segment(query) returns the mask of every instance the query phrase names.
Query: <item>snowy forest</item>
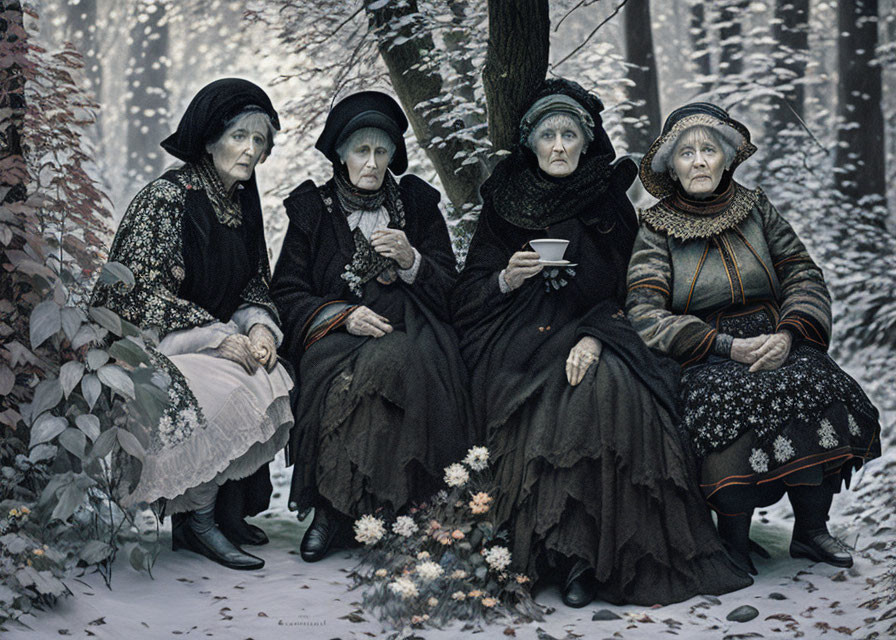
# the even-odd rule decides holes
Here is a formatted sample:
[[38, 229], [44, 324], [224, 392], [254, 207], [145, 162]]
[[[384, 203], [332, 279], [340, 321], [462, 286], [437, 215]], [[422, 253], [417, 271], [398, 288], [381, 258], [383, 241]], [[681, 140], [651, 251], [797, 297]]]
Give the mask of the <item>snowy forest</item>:
[[[0, 0], [0, 292], [0, 629], [22, 639], [52, 635], [154, 637], [193, 630], [218, 637], [277, 637], [296, 609], [327, 627], [302, 637], [372, 637], [383, 629], [341, 582], [354, 561], [344, 558], [312, 571], [294, 557], [299, 527], [283, 505], [268, 516], [281, 525], [282, 576], [271, 562], [264, 582], [214, 573], [217, 591], [201, 590], [210, 569], [174, 558], [153, 515], [119, 508], [116, 499], [124, 478], [113, 461], [117, 455], [143, 459], [141, 436], [128, 429], [127, 413], [157, 420], [166, 399], [148, 374], [146, 346], [156, 339], [115, 315], [85, 309], [86, 296], [97, 277], [127, 283], [132, 274], [100, 267], [124, 210], [138, 190], [174, 163], [159, 147], [199, 88], [220, 77], [251, 79], [269, 93], [282, 123], [272, 155], [259, 174], [269, 258], [275, 264], [287, 225], [282, 201], [302, 180], [327, 180], [331, 164], [313, 147], [332, 103], [353, 92], [374, 87], [396, 96], [408, 117], [409, 171], [437, 186], [461, 264], [481, 206], [479, 187], [513, 143], [526, 99], [546, 76], [572, 79], [601, 96], [604, 124], [618, 153], [639, 161], [674, 108], [697, 99], [715, 102], [749, 127], [758, 151], [737, 173], [740, 183], [762, 187], [822, 266], [835, 303], [832, 355], [863, 387], [882, 414], [884, 456], [867, 466], [835, 503], [834, 527], [856, 550], [858, 566], [846, 573], [785, 561], [788, 508], [779, 504], [763, 515], [764, 539], [778, 563], [743, 592], [659, 609], [610, 607], [602, 619], [559, 611], [536, 621], [501, 620], [482, 637], [655, 637], [662, 629], [687, 637], [892, 637], [896, 632], [896, 494], [892, 480], [896, 452], [896, 0], [250, 0], [242, 3], [223, 0]], [[757, 607], [762, 615], [742, 624], [725, 615], [743, 603]], [[628, 196], [641, 209], [655, 202], [636, 181]], [[457, 638], [450, 629], [419, 631], [419, 638]], [[248, 620], [222, 608], [252, 610]], [[288, 485], [288, 471], [279, 470], [279, 486]], [[170, 609], [170, 625], [156, 627]]]

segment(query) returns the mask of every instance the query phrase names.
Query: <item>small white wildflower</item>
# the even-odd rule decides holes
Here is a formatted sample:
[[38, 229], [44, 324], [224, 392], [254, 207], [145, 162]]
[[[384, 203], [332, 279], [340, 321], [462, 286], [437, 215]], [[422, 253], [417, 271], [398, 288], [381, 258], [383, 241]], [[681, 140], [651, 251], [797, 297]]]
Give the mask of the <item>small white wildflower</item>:
[[444, 482], [452, 487], [458, 487], [464, 485], [469, 479], [469, 474], [462, 464], [458, 463], [454, 463], [445, 468]]
[[438, 563], [431, 561], [426, 561], [419, 563], [416, 567], [416, 572], [422, 580], [429, 582], [438, 579], [443, 573], [443, 569]]
[[795, 450], [792, 444], [791, 440], [782, 435], [778, 435], [773, 444], [774, 456], [779, 463], [785, 462], [795, 454]]
[[385, 533], [385, 529], [384, 522], [380, 519], [370, 515], [365, 515], [355, 521], [354, 526], [355, 538], [357, 541], [367, 545], [372, 545], [379, 541]]
[[826, 417], [821, 421], [821, 425], [817, 432], [819, 439], [819, 444], [826, 449], [830, 449], [838, 445], [838, 440], [832, 424]]
[[485, 553], [484, 556], [487, 563], [494, 571], [501, 571], [508, 567], [511, 561], [511, 553], [506, 547], [500, 546], [490, 547]]
[[411, 578], [405, 577], [400, 577], [389, 584], [389, 587], [392, 592], [404, 599], [410, 599], [416, 597], [419, 593], [417, 587]]
[[419, 552], [416, 557], [419, 560], [424, 560], [429, 558], [430, 556], [429, 552], [424, 550]]
[[487, 447], [479, 446], [475, 446], [469, 450], [464, 460], [465, 464], [475, 471], [480, 471], [485, 469], [488, 465], [489, 455], [489, 451]]
[[455, 591], [451, 596], [453, 600], [458, 601], [462, 601], [466, 599], [466, 594], [462, 591]]
[[403, 537], [408, 537], [414, 534], [418, 530], [418, 526], [411, 516], [399, 516], [392, 526], [392, 530], [394, 533]]
[[754, 471], [758, 473], [763, 473], [768, 471], [768, 466], [769, 458], [766, 453], [759, 449], [753, 449], [753, 450], [749, 459], [749, 463]]
[[450, 577], [453, 579], [463, 579], [467, 577], [467, 572], [461, 569], [458, 569], [453, 571]]

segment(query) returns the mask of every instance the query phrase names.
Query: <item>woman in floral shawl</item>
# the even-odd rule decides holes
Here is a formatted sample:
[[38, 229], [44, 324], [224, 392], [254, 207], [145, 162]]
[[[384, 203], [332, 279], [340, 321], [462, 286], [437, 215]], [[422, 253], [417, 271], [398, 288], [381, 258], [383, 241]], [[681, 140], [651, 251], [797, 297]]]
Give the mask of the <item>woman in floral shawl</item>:
[[316, 146], [333, 164], [333, 177], [320, 187], [309, 180], [298, 186], [284, 202], [290, 222], [270, 289], [283, 319], [284, 353], [297, 368], [302, 385], [297, 413], [300, 417], [289, 452], [294, 468], [289, 506], [305, 514], [313, 507], [315, 516], [301, 543], [301, 556], [309, 562], [323, 558], [339, 532], [349, 533], [348, 520], [382, 507], [395, 513], [431, 493], [444, 465], [462, 455], [470, 442], [466, 375], [453, 331], [447, 321], [448, 295], [456, 277], [456, 264], [445, 221], [439, 208], [439, 192], [413, 174], [394, 179], [408, 168], [403, 134], [408, 123], [398, 104], [385, 93], [367, 91], [348, 96], [333, 107]]
[[629, 270], [627, 309], [634, 325], [648, 345], [675, 358], [682, 365], [681, 396], [684, 407], [684, 428], [702, 460], [700, 483], [707, 500], [719, 516], [719, 530], [734, 559], [755, 574], [750, 557], [749, 528], [753, 509], [774, 503], [787, 493], [795, 514], [790, 554], [843, 567], [852, 566], [851, 554], [827, 531], [826, 520], [833, 496], [863, 462], [880, 454], [878, 413], [858, 385], [826, 355], [831, 333], [830, 297], [821, 272], [793, 230], [760, 189], [750, 190], [733, 180], [734, 169], [756, 151], [747, 128], [714, 104], [693, 102], [674, 111], [641, 163], [641, 182], [660, 202], [644, 211]]
[[[514, 567], [547, 582], [560, 582], [566, 605], [583, 608], [596, 596], [613, 603], [660, 604], [684, 600], [698, 593], [720, 594], [752, 583], [748, 575], [737, 571], [722, 548], [693, 476], [693, 465], [676, 429], [677, 366], [650, 353], [622, 313], [626, 271], [637, 222], [626, 194], [637, 168], [629, 159], [618, 160], [601, 121], [602, 102], [575, 82], [549, 79], [534, 95], [520, 124], [519, 144], [482, 186], [483, 210], [453, 297], [456, 323], [461, 328], [463, 354], [471, 368], [474, 410], [487, 432], [498, 492], [494, 507], [497, 521], [510, 532]], [[568, 239], [567, 260], [545, 265], [528, 243], [547, 238]]]
[[[234, 569], [260, 569], [264, 560], [242, 551], [239, 544], [263, 544], [264, 533], [241, 520], [269, 498], [268, 462], [286, 444], [293, 421], [289, 398], [292, 381], [284, 367], [277, 363], [276, 349], [281, 336], [275, 307], [268, 293], [269, 268], [254, 168], [268, 156], [279, 121], [267, 95], [258, 86], [241, 79], [221, 79], [206, 86], [193, 98], [175, 133], [162, 143], [163, 148], [186, 164], [169, 171], [140, 191], [131, 203], [116, 233], [108, 260], [125, 264], [134, 275], [134, 287], [97, 283], [90, 305], [107, 308], [142, 328], [157, 330], [161, 339], [155, 361], [169, 376], [168, 395], [172, 405], [149, 433], [149, 444], [137, 487], [127, 499], [129, 503], [154, 503], [173, 516], [173, 547], [193, 550]], [[215, 506], [227, 502], [223, 515], [229, 526], [215, 524]], [[227, 482], [256, 478], [250, 487]], [[226, 500], [218, 493], [221, 486], [230, 487]]]

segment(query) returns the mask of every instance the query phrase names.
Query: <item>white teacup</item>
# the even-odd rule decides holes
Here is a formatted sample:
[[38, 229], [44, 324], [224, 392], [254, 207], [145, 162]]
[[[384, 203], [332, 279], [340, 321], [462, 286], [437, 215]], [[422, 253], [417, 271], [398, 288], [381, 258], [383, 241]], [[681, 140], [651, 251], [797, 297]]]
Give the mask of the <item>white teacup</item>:
[[569, 243], [569, 240], [563, 239], [541, 239], [531, 240], [529, 243], [533, 250], [537, 252], [541, 261], [550, 262], [561, 261]]

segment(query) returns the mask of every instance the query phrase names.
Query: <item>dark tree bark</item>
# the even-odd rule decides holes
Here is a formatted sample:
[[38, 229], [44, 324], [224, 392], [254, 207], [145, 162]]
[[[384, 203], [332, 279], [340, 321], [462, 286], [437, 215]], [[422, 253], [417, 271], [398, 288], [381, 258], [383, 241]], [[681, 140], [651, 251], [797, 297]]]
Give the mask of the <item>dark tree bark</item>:
[[489, 31], [488, 48], [483, 75], [483, 83], [487, 100], [489, 135], [495, 150], [510, 149], [516, 139], [519, 123], [527, 100], [544, 79], [547, 71], [549, 51], [549, 30], [550, 24], [547, 0], [488, 0]]
[[850, 199], [858, 199], [864, 196], [876, 196], [886, 201], [884, 120], [881, 106], [882, 86], [880, 66], [873, 62], [878, 41], [878, 0], [840, 0], [838, 6], [838, 66], [839, 72], [838, 95], [838, 143], [836, 155], [836, 183], [838, 190]]
[[[690, 40], [693, 50], [692, 59], [700, 76], [707, 78], [711, 73], [711, 56], [709, 52], [705, 10], [702, 0], [691, 0], [689, 19], [689, 26]], [[711, 89], [711, 83], [705, 80], [700, 83], [702, 93]]]
[[25, 80], [20, 63], [25, 61], [26, 49], [26, 35], [23, 22], [23, 11], [21, 2], [0, 0], [0, 41], [4, 58], [9, 57], [12, 63], [0, 67], [0, 205], [26, 201], [28, 176], [22, 144], [23, 129], [26, 106], [25, 93]]
[[[474, 87], [476, 79], [475, 74], [476, 70], [471, 57], [466, 49], [470, 36], [469, 30], [466, 24], [469, 14], [469, 3], [465, 0], [448, 0], [447, 4], [452, 16], [452, 28], [443, 35], [451, 66], [457, 75], [457, 81], [453, 87], [453, 91], [466, 102], [475, 102], [475, 97]], [[467, 125], [473, 124], [468, 121]]]
[[135, 6], [136, 15], [146, 15], [147, 21], [135, 20], [131, 35], [127, 75], [130, 96], [127, 118], [128, 125], [127, 140], [127, 174], [135, 182], [141, 183], [159, 175], [165, 161], [158, 143], [169, 134], [164, 125], [168, 109], [165, 87], [169, 38], [164, 5], [150, 0], [139, 0]]
[[[385, 3], [364, 0], [365, 8], [372, 29], [377, 36], [379, 52], [389, 71], [393, 88], [403, 106], [416, 137], [435, 167], [447, 196], [458, 211], [466, 204], [479, 203], [478, 187], [485, 178], [483, 165], [477, 163], [458, 166], [455, 154], [472, 154], [472, 148], [457, 140], [444, 140], [453, 130], [437, 119], [438, 105], [445, 103], [445, 90], [442, 76], [431, 65], [421, 64], [421, 52], [432, 51], [435, 47], [432, 36], [416, 27], [412, 16], [419, 13], [416, 0], [409, 0], [403, 3]], [[438, 137], [439, 143], [433, 143]]]
[[796, 116], [804, 120], [804, 87], [800, 80], [805, 77], [806, 66], [809, 55], [808, 34], [808, 25], [810, 6], [809, 0], [776, 0], [775, 17], [772, 28], [772, 33], [778, 45], [776, 56], [776, 66], [786, 75], [776, 78], [777, 84], [783, 95], [782, 99], [773, 100], [770, 121], [773, 132], [780, 130], [789, 123], [797, 123]]
[[719, 61], [719, 75], [732, 75], [739, 74], [743, 68], [743, 50], [741, 22], [750, 0], [725, 0], [720, 6], [719, 33], [721, 44], [721, 49]]
[[652, 34], [649, 0], [629, 0], [623, 11], [627, 61], [634, 66], [629, 67], [628, 76], [634, 86], [630, 87], [628, 93], [633, 106], [630, 115], [639, 121], [627, 128], [627, 136], [630, 150], [637, 153], [644, 153], [653, 141], [661, 126], [660, 104], [657, 73]]

